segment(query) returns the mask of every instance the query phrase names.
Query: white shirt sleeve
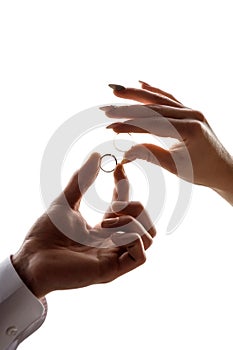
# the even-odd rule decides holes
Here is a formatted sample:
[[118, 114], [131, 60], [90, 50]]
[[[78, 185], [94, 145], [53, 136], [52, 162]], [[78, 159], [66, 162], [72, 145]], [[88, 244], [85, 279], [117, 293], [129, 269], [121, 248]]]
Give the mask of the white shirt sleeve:
[[14, 350], [24, 339], [30, 335], [40, 327], [44, 321], [47, 313], [47, 304], [45, 298], [39, 300], [34, 295], [27, 287], [20, 278], [13, 266], [10, 258], [9, 258], [0, 263], [0, 350]]

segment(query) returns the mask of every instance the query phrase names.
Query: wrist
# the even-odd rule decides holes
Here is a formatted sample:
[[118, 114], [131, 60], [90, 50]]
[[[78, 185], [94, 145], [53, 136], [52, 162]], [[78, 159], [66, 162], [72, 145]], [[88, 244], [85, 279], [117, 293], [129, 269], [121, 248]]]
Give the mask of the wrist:
[[226, 162], [222, 168], [222, 172], [221, 181], [218, 187], [211, 188], [216, 192], [226, 200], [232, 205], [233, 205], [233, 158], [231, 157], [230, 156], [227, 162]]
[[215, 191], [216, 192], [223, 198], [233, 206], [233, 192], [229, 193], [231, 192], [219, 190], [214, 189]]
[[23, 250], [25, 249], [21, 249], [20, 251], [15, 254], [11, 256], [11, 260], [14, 267], [17, 273], [23, 282], [27, 287], [37, 298], [41, 298], [45, 296], [45, 293], [42, 292], [41, 285], [39, 282], [38, 273], [36, 267], [35, 269], [35, 264], [33, 261], [34, 259], [33, 254], [28, 254]]

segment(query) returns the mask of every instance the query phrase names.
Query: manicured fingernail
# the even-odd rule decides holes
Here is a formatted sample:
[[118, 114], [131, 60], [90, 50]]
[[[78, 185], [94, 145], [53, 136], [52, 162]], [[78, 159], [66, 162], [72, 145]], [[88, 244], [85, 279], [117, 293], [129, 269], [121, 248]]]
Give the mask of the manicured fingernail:
[[131, 160], [125, 158], [121, 161], [120, 165], [121, 163], [123, 165], [131, 162]]
[[103, 106], [98, 108], [101, 109], [99, 110], [105, 111], [105, 112], [110, 110], [111, 108], [112, 110], [112, 106]]
[[108, 86], [114, 90], [119, 91], [125, 90], [125, 87], [121, 85], [115, 84], [109, 84]]
[[112, 129], [121, 125], [121, 123], [113, 123], [109, 125], [105, 128], [108, 129]]
[[122, 162], [118, 164], [117, 165], [115, 169], [114, 174], [116, 176], [116, 180], [121, 181], [125, 180], [128, 181], [127, 178], [124, 167], [122, 163]]
[[119, 217], [115, 217], [117, 218], [113, 218], [105, 219], [101, 224], [102, 227], [105, 228], [113, 226], [113, 225], [118, 223], [119, 219]]
[[149, 86], [149, 84], [143, 81], [139, 80], [139, 83], [144, 84]]
[[124, 172], [124, 169], [121, 163], [117, 164], [117, 165], [115, 169], [115, 173], [119, 171], [122, 172]]

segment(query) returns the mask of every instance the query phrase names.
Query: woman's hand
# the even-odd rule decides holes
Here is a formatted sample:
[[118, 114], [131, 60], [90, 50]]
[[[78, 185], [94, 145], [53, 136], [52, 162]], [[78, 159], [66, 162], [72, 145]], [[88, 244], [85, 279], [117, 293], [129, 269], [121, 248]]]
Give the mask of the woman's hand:
[[33, 226], [20, 249], [12, 258], [13, 265], [22, 279], [31, 291], [39, 298], [54, 290], [79, 288], [93, 284], [111, 281], [144, 263], [145, 259], [145, 250], [150, 246], [155, 235], [155, 230], [148, 215], [140, 203], [128, 201], [129, 184], [122, 165], [118, 165], [114, 173], [115, 185], [111, 210], [106, 213], [102, 222], [95, 227], [91, 227], [82, 216], [79, 209], [82, 196], [94, 181], [99, 171], [100, 155], [95, 153], [87, 161], [73, 176], [65, 190], [51, 205], [47, 212], [42, 215]]
[[102, 107], [108, 117], [113, 118], [123, 118], [127, 120], [123, 122], [119, 122], [109, 125], [108, 128], [112, 128], [116, 133], [150, 133], [157, 136], [174, 138], [180, 141], [168, 149], [164, 149], [152, 144], [139, 144], [134, 146], [124, 154], [125, 159], [124, 162], [135, 160], [137, 158], [146, 160], [159, 165], [187, 181], [210, 187], [221, 195], [233, 205], [233, 159], [220, 142], [211, 128], [206, 119], [201, 112], [186, 107], [170, 94], [149, 85], [146, 83], [142, 82], [142, 89], [124, 88], [114, 88], [114, 94], [121, 98], [130, 99], [143, 103], [143, 105], [115, 106], [110, 106]]

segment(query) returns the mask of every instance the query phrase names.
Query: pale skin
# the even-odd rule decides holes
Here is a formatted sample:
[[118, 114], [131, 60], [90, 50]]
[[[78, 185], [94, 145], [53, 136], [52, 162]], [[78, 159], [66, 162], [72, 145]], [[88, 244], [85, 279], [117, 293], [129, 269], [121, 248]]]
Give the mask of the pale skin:
[[[29, 232], [18, 252], [12, 256], [12, 263], [21, 278], [37, 298], [41, 298], [50, 292], [57, 290], [79, 288], [94, 284], [109, 282], [143, 264], [146, 259], [145, 251], [152, 243], [152, 238], [157, 233], [149, 217], [140, 202], [129, 202], [129, 184], [122, 165], [118, 165], [114, 172], [115, 187], [113, 193], [112, 204], [100, 223], [94, 227], [90, 226], [79, 211], [81, 199], [86, 190], [91, 186], [99, 172], [100, 155], [94, 152], [87, 161], [73, 176], [62, 194], [53, 202], [48, 210], [38, 219]], [[62, 219], [62, 224], [77, 241], [72, 240], [53, 223], [56, 218]], [[119, 229], [123, 234], [118, 233]]]
[[[118, 91], [114, 88], [114, 94], [121, 98], [140, 102], [141, 104], [125, 106], [110, 106], [102, 107], [108, 117], [127, 120], [114, 123], [107, 127], [112, 129], [117, 133], [150, 133], [162, 137], [171, 137], [175, 138], [179, 141], [169, 149], [164, 149], [152, 144], [138, 144], [125, 153], [123, 163], [139, 159], [143, 159], [154, 163], [161, 166], [185, 180], [197, 184], [209, 187], [215, 191], [233, 206], [233, 159], [218, 139], [204, 116], [201, 112], [189, 108], [185, 106], [172, 95], [157, 88], [151, 86], [145, 82], [141, 82], [141, 89], [129, 88], [122, 89]], [[190, 161], [191, 167], [187, 166]], [[191, 172], [189, 168], [193, 168]]]

